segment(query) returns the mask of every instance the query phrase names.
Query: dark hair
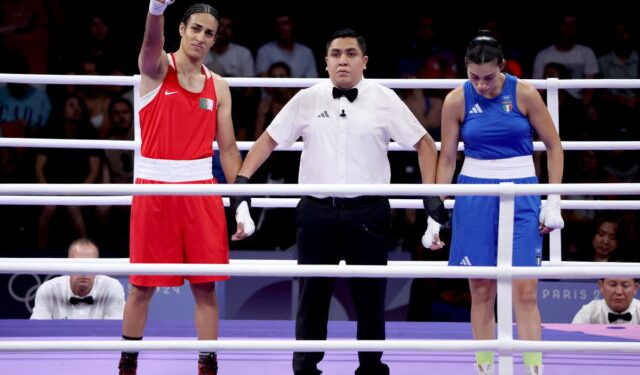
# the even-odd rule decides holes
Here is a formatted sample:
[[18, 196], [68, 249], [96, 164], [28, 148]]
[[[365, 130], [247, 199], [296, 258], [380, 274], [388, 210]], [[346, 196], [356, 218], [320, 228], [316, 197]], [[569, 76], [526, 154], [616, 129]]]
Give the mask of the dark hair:
[[107, 113], [111, 114], [113, 111], [116, 104], [120, 104], [121, 103], [126, 105], [133, 115], [133, 111], [134, 113], [132, 102], [127, 99], [123, 97], [113, 97], [113, 99], [112, 97], [108, 106], [108, 111]]
[[609, 261], [626, 262], [635, 262], [638, 256], [631, 251], [633, 247], [629, 245], [630, 241], [628, 228], [620, 214], [614, 211], [604, 211], [598, 213], [592, 223], [591, 235], [588, 237], [590, 253], [589, 256], [592, 261], [595, 250], [591, 244], [591, 242], [599, 232], [601, 226], [605, 223], [613, 223], [616, 227], [616, 236], [617, 246], [611, 253], [609, 257]]
[[480, 30], [478, 36], [471, 40], [467, 47], [465, 55], [465, 63], [467, 64], [471, 63], [480, 65], [488, 62], [496, 61], [498, 65], [503, 63], [504, 59], [504, 54], [500, 44], [492, 35], [491, 31], [485, 30]]
[[555, 62], [551, 62], [547, 64], [546, 64], [544, 68], [545, 69], [549, 68], [552, 69], [556, 70], [558, 73], [558, 78], [561, 79], [572, 79], [572, 76], [570, 70], [563, 64]]
[[60, 97], [56, 96], [52, 101], [52, 110], [48, 120], [47, 126], [51, 129], [57, 129], [61, 128], [65, 120], [65, 108], [69, 100], [76, 99], [79, 105], [81, 113], [81, 118], [77, 124], [81, 127], [91, 127], [90, 117], [90, 113], [85, 100], [82, 96], [76, 93], [66, 93]]
[[220, 16], [218, 11], [210, 5], [205, 3], [196, 3], [189, 7], [185, 12], [182, 18], [181, 22], [186, 25], [191, 15], [198, 13], [206, 13], [212, 15], [216, 19], [219, 24], [220, 20]]
[[[631, 278], [629, 279], [633, 279], [635, 283], [640, 284], [640, 278]], [[610, 277], [604, 278], [604, 277], [599, 279], [600, 281], [604, 281], [605, 279], [609, 279], [618, 278], [616, 277]], [[625, 279], [625, 277], [620, 277], [620, 279]]]
[[287, 76], [291, 77], [291, 75], [292, 75], [290, 66], [286, 63], [282, 61], [278, 61], [273, 63], [272, 63], [267, 70], [268, 73], [277, 68], [280, 68], [286, 71]]
[[342, 38], [354, 38], [357, 42], [360, 49], [363, 55], [366, 55], [366, 49], [367, 47], [365, 38], [357, 33], [356, 31], [350, 28], [344, 28], [338, 30], [334, 32], [330, 39], [327, 41], [325, 49], [327, 53], [328, 52], [330, 45], [335, 39]]

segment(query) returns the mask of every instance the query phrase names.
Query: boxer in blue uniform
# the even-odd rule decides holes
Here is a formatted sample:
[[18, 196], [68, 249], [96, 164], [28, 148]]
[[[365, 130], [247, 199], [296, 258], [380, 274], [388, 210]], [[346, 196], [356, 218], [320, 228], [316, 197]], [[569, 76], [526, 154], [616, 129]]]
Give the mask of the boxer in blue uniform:
[[[484, 32], [469, 43], [465, 57], [468, 81], [447, 95], [442, 110], [442, 147], [437, 170], [436, 183], [451, 183], [455, 170], [458, 141], [462, 140], [465, 145], [465, 160], [457, 182], [461, 184], [494, 184], [502, 182], [511, 182], [519, 184], [538, 184], [533, 161], [533, 131], [546, 146], [549, 183], [561, 183], [563, 171], [563, 152], [560, 140], [549, 113], [538, 91], [531, 85], [502, 72], [505, 61], [501, 46], [493, 37]], [[497, 255], [499, 198], [491, 196], [457, 196], [452, 221], [452, 239], [449, 264], [456, 266], [495, 266]], [[539, 266], [543, 234], [563, 227], [559, 196], [549, 195], [546, 204], [540, 207], [540, 196], [516, 196], [515, 203], [513, 250], [513, 266]], [[513, 281], [513, 301], [519, 338], [525, 340], [541, 340], [540, 314], [537, 305], [537, 279], [518, 279]], [[496, 279], [469, 279], [472, 297], [471, 320], [474, 338], [484, 340], [495, 338], [495, 319]], [[493, 374], [493, 352], [480, 352], [475, 355], [478, 373], [484, 375]], [[542, 374], [542, 353], [524, 353], [526, 373], [538, 375]], [[437, 249], [443, 247], [437, 228], [428, 231], [422, 241], [426, 248]]]

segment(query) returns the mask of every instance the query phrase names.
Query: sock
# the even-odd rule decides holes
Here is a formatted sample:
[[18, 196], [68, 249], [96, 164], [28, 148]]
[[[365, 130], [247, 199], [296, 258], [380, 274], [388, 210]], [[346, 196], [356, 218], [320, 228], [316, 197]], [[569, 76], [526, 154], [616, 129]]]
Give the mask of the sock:
[[523, 357], [524, 365], [527, 366], [541, 366], [542, 364], [542, 353], [540, 352], [525, 352], [524, 354], [523, 352]]
[[475, 353], [476, 361], [477, 364], [493, 364], [494, 362], [494, 352], [490, 351], [485, 351], [483, 352], [477, 352]]
[[200, 352], [199, 355], [199, 361], [203, 362], [212, 357], [217, 361], [217, 357], [216, 352]]
[[[137, 360], [139, 352], [122, 352], [121, 355], [122, 358], [131, 359]], [[124, 335], [122, 335], [122, 339], [125, 340], [132, 340], [139, 341], [143, 339], [143, 337], [132, 337]]]

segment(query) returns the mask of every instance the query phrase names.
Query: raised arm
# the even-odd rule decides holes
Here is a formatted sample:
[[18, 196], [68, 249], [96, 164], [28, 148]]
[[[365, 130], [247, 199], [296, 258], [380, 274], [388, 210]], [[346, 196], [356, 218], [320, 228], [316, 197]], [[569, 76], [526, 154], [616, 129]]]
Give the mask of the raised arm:
[[147, 14], [144, 37], [139, 56], [138, 63], [141, 74], [141, 95], [144, 95], [159, 85], [166, 74], [168, 64], [166, 53], [163, 49], [164, 43], [164, 18], [163, 14], [166, 7], [175, 0], [151, 0], [148, 14]]

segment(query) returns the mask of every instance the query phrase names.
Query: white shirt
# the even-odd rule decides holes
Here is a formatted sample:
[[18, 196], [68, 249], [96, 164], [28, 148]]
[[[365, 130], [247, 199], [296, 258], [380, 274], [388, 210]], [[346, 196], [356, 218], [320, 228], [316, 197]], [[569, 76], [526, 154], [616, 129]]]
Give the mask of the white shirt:
[[229, 43], [227, 50], [224, 53], [220, 54], [212, 50], [206, 55], [204, 63], [211, 70], [224, 77], [251, 77], [255, 76], [255, 64], [251, 53], [249, 49], [243, 46], [233, 43]]
[[[408, 108], [392, 90], [374, 82], [362, 79], [356, 87], [359, 91], [356, 99], [350, 103], [345, 96], [335, 100], [332, 95], [333, 84], [328, 80], [301, 91], [288, 102], [269, 125], [267, 131], [278, 145], [289, 146], [299, 138], [303, 138], [304, 148], [301, 154], [299, 177], [300, 184], [390, 184], [390, 167], [387, 155], [389, 143], [392, 139], [406, 147], [413, 147], [427, 132]], [[339, 116], [344, 111], [345, 116]]]
[[284, 62], [290, 67], [292, 77], [301, 78], [314, 78], [318, 77], [317, 69], [314, 55], [310, 48], [299, 43], [294, 43], [293, 50], [282, 50], [275, 41], [264, 44], [264, 45], [258, 49], [256, 60], [256, 69], [257, 73], [265, 73], [273, 63], [280, 62]]
[[69, 302], [70, 298], [75, 295], [71, 292], [70, 277], [67, 275], [54, 278], [43, 283], [36, 291], [35, 304], [31, 319], [122, 319], [125, 304], [123, 287], [118, 280], [104, 275], [96, 275], [92, 289], [88, 296], [92, 296], [94, 300], [93, 304], [80, 303], [73, 305]]
[[[583, 79], [587, 75], [594, 75], [599, 73], [598, 63], [595, 55], [592, 49], [586, 46], [579, 44], [575, 44], [570, 50], [564, 51], [558, 50], [555, 45], [550, 46], [538, 52], [535, 58], [533, 67], [532, 78], [539, 79], [543, 79], [544, 67], [549, 63], [554, 62], [559, 63], [568, 68], [574, 79]], [[581, 90], [577, 89], [569, 89], [566, 91], [576, 98], [582, 98]]]
[[621, 313], [623, 314], [628, 312], [631, 313], [632, 318], [629, 322], [620, 319], [610, 323], [608, 319], [608, 313], [616, 313], [609, 308], [604, 299], [594, 300], [584, 306], [578, 311], [573, 320], [572, 323], [577, 324], [640, 324], [640, 301], [634, 298], [631, 303], [628, 309]]

